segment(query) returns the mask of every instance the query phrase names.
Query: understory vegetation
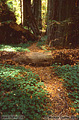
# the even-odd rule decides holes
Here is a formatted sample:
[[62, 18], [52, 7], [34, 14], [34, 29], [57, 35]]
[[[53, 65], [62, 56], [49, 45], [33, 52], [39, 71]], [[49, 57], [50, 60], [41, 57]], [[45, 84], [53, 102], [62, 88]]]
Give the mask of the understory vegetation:
[[46, 44], [47, 36], [43, 36], [39, 42], [38, 40], [37, 46], [40, 47], [41, 47], [41, 46]]
[[18, 0], [16, 1], [12, 0], [14, 1], [10, 0], [6, 0], [8, 1], [6, 2], [10, 10], [14, 12], [16, 17], [16, 21], [18, 25], [19, 24], [21, 23], [21, 18], [20, 5], [20, 1]]
[[20, 66], [13, 66], [6, 64], [0, 64], [0, 83], [1, 85], [0, 92], [1, 90], [0, 94], [1, 98], [0, 99], [0, 112], [4, 115], [9, 115], [13, 114], [20, 115], [24, 115], [26, 119], [27, 120], [39, 120], [47, 114], [51, 112], [48, 109], [47, 104], [49, 107], [49, 98], [47, 97], [48, 93], [45, 89], [45, 87], [44, 85], [40, 80], [39, 76], [33, 73], [30, 70]]
[[0, 51], [5, 51], [12, 52], [10, 51], [19, 52], [25, 51], [29, 52], [31, 51], [27, 48], [34, 42], [30, 41], [24, 44], [23, 43], [17, 44], [13, 45], [15, 44], [8, 44], [10, 45], [6, 44], [0, 44]]
[[57, 75], [64, 80], [60, 80], [64, 83], [63, 84], [65, 87], [67, 91], [68, 95], [72, 102], [71, 107], [72, 107], [72, 111], [70, 112], [75, 113], [77, 113], [78, 116], [79, 110], [78, 106], [79, 108], [79, 98], [78, 100], [79, 96], [79, 67], [78, 62], [76, 65], [72, 66], [68, 64], [66, 65], [61, 66], [61, 64], [59, 65], [55, 64], [54, 63], [53, 68], [56, 74]]
[[52, 115], [57, 116], [65, 116], [63, 115], [72, 116], [78, 116], [79, 110], [79, 1], [77, 0], [47, 0], [0, 0], [0, 115], [11, 115], [17, 115], [15, 116], [23, 115], [25, 120], [42, 120], [42, 119], [46, 120], [45, 117], [49, 120]]

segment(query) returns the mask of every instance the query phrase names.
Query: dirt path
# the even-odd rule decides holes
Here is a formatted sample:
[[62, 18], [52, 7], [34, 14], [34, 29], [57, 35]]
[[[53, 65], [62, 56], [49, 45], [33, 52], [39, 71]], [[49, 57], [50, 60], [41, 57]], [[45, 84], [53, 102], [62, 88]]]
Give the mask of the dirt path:
[[[51, 109], [54, 114], [54, 116], [59, 116], [68, 115], [68, 116], [72, 115], [70, 111], [71, 111], [71, 108], [69, 107], [70, 101], [67, 95], [66, 90], [63, 86], [63, 85], [59, 78], [55, 74], [52, 70], [52, 67], [51, 66], [45, 67], [36, 67], [27, 65], [26, 68], [27, 68], [31, 67], [30, 68], [34, 73], [38, 74], [41, 80], [42, 82], [43, 80], [45, 87], [46, 85], [46, 88], [50, 95], [49, 96], [52, 104], [51, 105]], [[34, 50], [34, 52], [38, 51], [39, 53], [39, 51], [44, 52], [44, 50], [40, 50], [37, 46], [36, 48], [36, 43], [29, 47], [29, 49], [33, 52]]]
[[[46, 86], [46, 88], [49, 93], [49, 97], [51, 102], [51, 106], [50, 108], [53, 113], [55, 113], [52, 115], [57, 116], [66, 116], [66, 115], [68, 116], [75, 115], [71, 113], [71, 107], [69, 107], [70, 103], [70, 100], [67, 95], [66, 90], [63, 86], [62, 82], [61, 82], [59, 77], [58, 79], [58, 75], [57, 77], [53, 71], [52, 72], [52, 67], [50, 66], [43, 67], [39, 66], [41, 67], [34, 66], [24, 65], [24, 67], [29, 68], [35, 73], [39, 75], [41, 81], [43, 81], [45, 86]], [[35, 42], [34, 44], [29, 47], [28, 49], [30, 49], [30, 51], [35, 52], [45, 52], [45, 50], [43, 50], [37, 47]], [[5, 61], [6, 60], [2, 61], [5, 62]], [[9, 61], [10, 63], [10, 60]]]
[[59, 116], [60, 114], [60, 116], [65, 115], [71, 115], [69, 104], [69, 100], [65, 89], [63, 86], [62, 82], [60, 80], [56, 75], [55, 77], [55, 73], [52, 72], [52, 68], [50, 67], [34, 67], [26, 66], [26, 68], [27, 68], [31, 67], [30, 68], [34, 73], [38, 74], [41, 80], [42, 82], [43, 80], [45, 87], [46, 85], [46, 88], [50, 95], [49, 95], [52, 105], [51, 103], [51, 107], [50, 107], [55, 116]]

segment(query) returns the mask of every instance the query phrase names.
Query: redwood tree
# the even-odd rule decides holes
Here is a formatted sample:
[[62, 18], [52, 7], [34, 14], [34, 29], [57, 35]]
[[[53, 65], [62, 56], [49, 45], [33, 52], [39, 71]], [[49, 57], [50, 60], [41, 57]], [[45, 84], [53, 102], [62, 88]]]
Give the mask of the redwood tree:
[[69, 41], [68, 42], [68, 37], [70, 33], [69, 34], [70, 30], [70, 26], [72, 26], [69, 24], [72, 24], [72, 19], [71, 21], [72, 17], [73, 14], [75, 10], [76, 5], [75, 7], [75, 5], [77, 0], [71, 0], [73, 1], [69, 0], [48, 0], [48, 24], [47, 28], [48, 42], [52, 41], [53, 45], [57, 44], [62, 46], [66, 45]]
[[34, 16], [32, 12], [31, 5], [31, 0], [23, 0], [23, 25], [30, 27], [35, 35], [39, 35], [39, 31], [37, 23]]
[[32, 11], [34, 15], [34, 16], [39, 28], [43, 27], [42, 26], [41, 11], [41, 0], [33, 0], [32, 7]]

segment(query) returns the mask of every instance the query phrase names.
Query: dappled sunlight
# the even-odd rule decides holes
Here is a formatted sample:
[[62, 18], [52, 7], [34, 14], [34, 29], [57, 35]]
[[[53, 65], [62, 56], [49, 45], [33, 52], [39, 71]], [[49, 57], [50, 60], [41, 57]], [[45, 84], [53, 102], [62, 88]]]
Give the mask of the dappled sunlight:
[[14, 1], [16, 0], [7, 0], [7, 4], [12, 12], [13, 11], [14, 11], [16, 18], [16, 23], [19, 24], [21, 23], [21, 11], [20, 4], [20, 0]]
[[71, 119], [77, 120], [79, 109], [78, 110], [79, 100], [78, 92], [79, 88], [79, 28], [79, 4], [78, 0], [65, 0], [65, 2], [62, 0], [0, 0], [0, 113], [1, 117], [4, 115], [17, 115], [15, 116], [23, 115], [25, 120], [47, 120], [51, 119], [55, 116], [59, 116], [58, 119], [62, 119], [66, 116], [71, 117]]
[[[1, 109], [1, 113], [6, 115], [8, 111], [8, 114], [14, 114], [14, 111], [16, 115], [20, 115], [21, 114], [25, 116], [27, 118], [28, 116], [29, 120], [31, 118], [38, 118], [38, 120], [49, 112], [50, 112], [46, 106], [47, 105], [49, 104], [49, 100], [47, 91], [43, 89], [46, 87], [44, 86], [43, 82], [40, 82], [40, 80], [39, 76], [35, 74], [31, 71], [30, 70], [25, 68], [26, 67], [18, 66], [14, 66], [6, 64], [0, 64], [0, 71], [1, 69], [0, 76], [0, 84], [2, 87], [0, 89], [1, 101], [0, 107]], [[3, 107], [3, 106], [3, 101], [5, 105], [5, 107]], [[27, 113], [25, 112], [28, 111]], [[30, 107], [30, 111], [29, 109]], [[36, 115], [37, 113], [37, 117]]]
[[30, 45], [28, 44], [21, 44], [17, 45], [0, 45], [0, 51], [2, 51], [13, 52], [11, 51], [15, 52], [20, 51], [18, 52], [22, 51], [25, 51], [30, 52], [30, 51], [27, 47]]

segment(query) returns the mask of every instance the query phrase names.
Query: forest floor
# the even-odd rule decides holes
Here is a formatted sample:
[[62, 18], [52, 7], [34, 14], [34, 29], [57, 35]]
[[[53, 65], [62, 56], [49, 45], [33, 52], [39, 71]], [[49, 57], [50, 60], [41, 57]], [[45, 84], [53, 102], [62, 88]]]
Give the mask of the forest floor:
[[[35, 66], [25, 65], [24, 63], [24, 67], [26, 68], [30, 68], [32, 71], [33, 72], [39, 75], [41, 81], [43, 81], [45, 86], [46, 86], [46, 88], [50, 95], [49, 96], [51, 102], [51, 106], [50, 108], [53, 113], [53, 116], [71, 116], [76, 114], [72, 114], [71, 111], [72, 108], [70, 107], [71, 101], [68, 96], [67, 93], [66, 89], [63, 85], [63, 84], [60, 80], [60, 78], [55, 74], [56, 73], [52, 71], [52, 67], [50, 66]], [[45, 52], [45, 50], [41, 49], [35, 45], [38, 43], [34, 43], [29, 47], [28, 48], [29, 50], [33, 52]], [[5, 63], [7, 60], [6, 59], [2, 60], [1, 58], [0, 63]], [[57, 51], [63, 51], [63, 49], [61, 50], [61, 49]], [[0, 56], [2, 52], [3, 51], [0, 51]], [[10, 63], [10, 58], [9, 61]], [[78, 48], [77, 50], [79, 50]], [[67, 51], [68, 53], [68, 50]]]
[[[27, 65], [26, 67], [29, 68], [30, 66], [30, 68], [34, 73], [38, 74], [41, 80], [42, 81], [43, 81], [45, 86], [47, 87], [47, 91], [49, 92], [50, 96], [49, 95], [52, 104], [51, 105], [51, 109], [54, 114], [54, 116], [70, 116], [72, 115], [71, 110], [72, 108], [70, 107], [71, 101], [68, 97], [66, 89], [63, 85], [63, 84], [60, 80], [60, 78], [54, 73], [56, 72], [52, 72], [52, 68], [51, 66], [41, 67], [36, 67]], [[37, 42], [36, 44], [34, 43], [33, 45], [28, 48], [33, 52], [43, 52], [46, 50], [41, 50], [40, 48], [36, 46]], [[57, 50], [59, 51], [63, 51], [63, 49], [59, 49], [61, 50]], [[68, 50], [65, 51], [68, 52]]]

